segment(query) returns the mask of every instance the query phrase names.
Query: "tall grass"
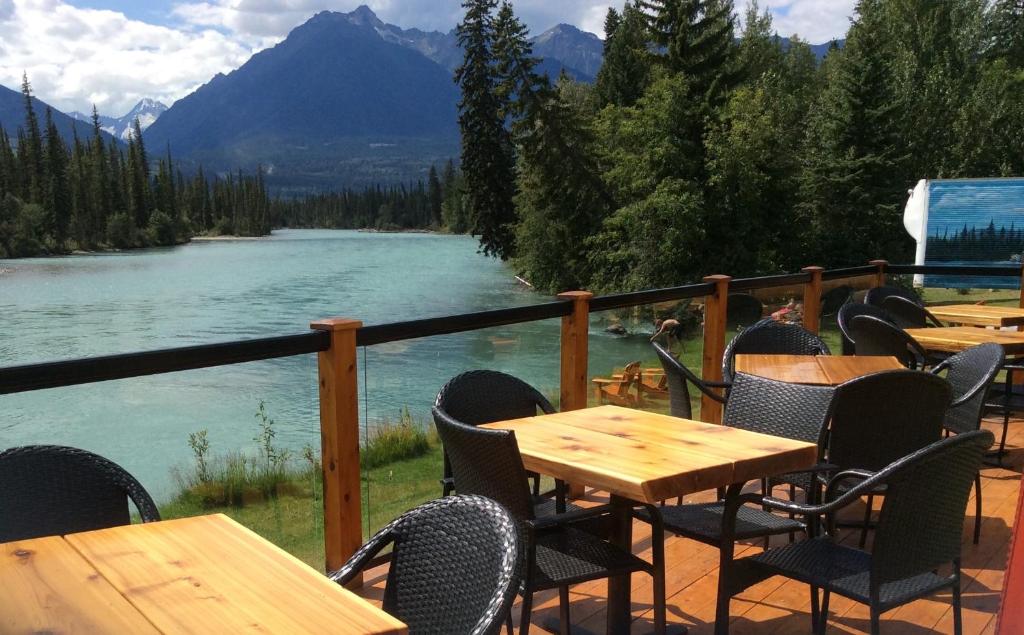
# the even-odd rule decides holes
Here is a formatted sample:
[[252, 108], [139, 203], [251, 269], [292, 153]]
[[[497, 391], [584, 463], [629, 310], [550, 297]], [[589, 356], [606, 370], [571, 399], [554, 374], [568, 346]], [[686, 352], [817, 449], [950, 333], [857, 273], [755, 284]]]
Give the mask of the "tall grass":
[[369, 433], [361, 452], [361, 466], [365, 469], [372, 469], [389, 463], [421, 456], [428, 452], [432, 444], [436, 444], [436, 432], [432, 426], [428, 428], [415, 421], [406, 406], [401, 412], [397, 422], [383, 421]]

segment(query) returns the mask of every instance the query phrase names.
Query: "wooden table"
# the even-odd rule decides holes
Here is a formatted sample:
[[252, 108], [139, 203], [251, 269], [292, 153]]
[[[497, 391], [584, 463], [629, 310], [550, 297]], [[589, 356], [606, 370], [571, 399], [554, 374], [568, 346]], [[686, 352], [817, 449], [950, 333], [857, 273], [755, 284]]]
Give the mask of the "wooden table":
[[955, 305], [940, 305], [927, 307], [930, 312], [938, 318], [947, 322], [960, 325], [1006, 327], [1024, 325], [1024, 308], [968, 304], [957, 304]]
[[1007, 356], [1011, 356], [1024, 354], [1024, 332], [980, 328], [969, 326], [959, 326], [955, 327], [905, 329], [907, 333], [920, 343], [926, 350], [956, 353], [979, 344], [991, 342], [1003, 345]]
[[819, 385], [838, 385], [855, 378], [882, 371], [906, 369], [894, 356], [845, 356], [811, 355], [749, 354], [737, 354], [735, 360], [735, 371], [785, 382]]
[[[729, 487], [730, 496], [739, 495], [739, 484], [769, 476], [808, 468], [816, 463], [817, 453], [816, 445], [736, 429], [615, 406], [590, 408], [488, 424], [481, 427], [514, 430], [526, 468], [564, 481], [586, 485], [609, 492], [613, 511], [618, 518], [615, 544], [628, 549], [632, 547], [631, 500], [655, 504], [663, 500], [718, 487]], [[608, 630], [609, 634], [628, 632], [630, 616], [630, 586], [628, 576], [609, 578], [608, 597]], [[721, 558], [732, 557], [727, 548]]]
[[227, 517], [219, 514], [0, 544], [0, 633], [70, 632], [121, 633], [230, 633], [234, 632], [399, 634], [408, 632], [405, 625]]

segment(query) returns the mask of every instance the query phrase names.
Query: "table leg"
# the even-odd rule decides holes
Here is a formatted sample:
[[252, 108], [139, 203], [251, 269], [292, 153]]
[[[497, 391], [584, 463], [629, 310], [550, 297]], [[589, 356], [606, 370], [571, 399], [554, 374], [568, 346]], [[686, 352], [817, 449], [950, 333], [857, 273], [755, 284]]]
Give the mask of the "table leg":
[[[730, 606], [733, 584], [731, 577], [735, 543], [732, 537], [735, 529], [734, 525], [723, 526], [722, 542], [720, 546], [720, 561], [715, 623], [715, 635], [724, 635], [728, 632], [730, 617]], [[726, 509], [731, 505], [742, 492], [743, 483], [730, 485], [724, 497]]]
[[[624, 633], [629, 633], [631, 618], [631, 598], [630, 594], [631, 576], [627, 575], [611, 576], [608, 581], [607, 601], [607, 635], [620, 635]], [[631, 511], [632, 503], [627, 499], [612, 495], [610, 499], [613, 521], [609, 539], [611, 543], [632, 552], [632, 522]]]

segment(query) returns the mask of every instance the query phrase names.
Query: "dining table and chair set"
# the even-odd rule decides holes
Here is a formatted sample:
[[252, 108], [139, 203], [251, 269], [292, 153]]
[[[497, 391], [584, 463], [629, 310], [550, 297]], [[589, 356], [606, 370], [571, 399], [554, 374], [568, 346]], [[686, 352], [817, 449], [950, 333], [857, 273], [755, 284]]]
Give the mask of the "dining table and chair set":
[[[537, 592], [558, 591], [558, 620], [542, 628], [568, 634], [575, 626], [570, 586], [607, 580], [606, 632], [619, 635], [636, 627], [667, 632], [666, 539], [683, 539], [718, 550], [715, 633], [729, 633], [731, 599], [768, 577], [781, 576], [807, 585], [810, 604], [808, 632], [825, 633], [833, 594], [868, 606], [871, 633], [879, 633], [885, 612], [918, 599], [948, 592], [956, 633], [961, 633], [961, 542], [971, 491], [975, 489], [974, 542], [980, 540], [982, 509], [980, 473], [995, 436], [980, 424], [994, 404], [992, 387], [999, 373], [1016, 368], [1013, 355], [1024, 355], [1024, 332], [1006, 330], [1024, 324], [1024, 310], [977, 306], [924, 307], [912, 292], [881, 286], [837, 311], [845, 355], [833, 355], [823, 339], [799, 325], [766, 319], [743, 328], [724, 350], [721, 381], [705, 381], [661, 343], [652, 343], [670, 393], [667, 414], [611, 405], [560, 411], [541, 392], [521, 379], [494, 370], [470, 370], [442, 385], [431, 413], [445, 454], [437, 499], [410, 510], [378, 531], [339, 570], [321, 574], [223, 515], [162, 521], [153, 500], [130, 474], [100, 456], [67, 447], [35, 446], [0, 451], [0, 599], [0, 632], [217, 632], [468, 633], [531, 632]], [[378, 607], [348, 590], [390, 549], [383, 600]], [[693, 402], [700, 395], [723, 405], [720, 424], [695, 420]], [[634, 617], [635, 576], [651, 586], [649, 620]], [[856, 547], [841, 538], [846, 525], [861, 533]], [[632, 534], [639, 525], [651, 539], [640, 549]], [[591, 489], [585, 500], [569, 495], [581, 486]]]

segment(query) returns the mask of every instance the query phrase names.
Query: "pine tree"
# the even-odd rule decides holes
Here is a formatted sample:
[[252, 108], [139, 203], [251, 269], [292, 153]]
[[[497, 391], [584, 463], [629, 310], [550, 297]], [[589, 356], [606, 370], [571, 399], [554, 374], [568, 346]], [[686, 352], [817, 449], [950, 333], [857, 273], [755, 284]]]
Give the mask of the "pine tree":
[[68, 178], [68, 154], [59, 132], [54, 124], [51, 109], [47, 107], [45, 117], [46, 129], [45, 172], [47, 177], [45, 203], [45, 208], [50, 219], [51, 237], [58, 251], [63, 251], [66, 247], [72, 212], [72, 204]]
[[459, 105], [459, 121], [462, 138], [461, 162], [471, 221], [471, 233], [479, 236], [482, 251], [486, 254], [506, 259], [514, 253], [514, 225], [516, 218], [514, 204], [514, 163], [513, 152], [502, 114], [504, 109], [496, 94], [498, 83], [491, 54], [495, 39], [492, 11], [496, 6], [497, 0], [465, 0], [462, 5], [466, 10], [464, 19], [457, 27], [458, 41], [464, 52], [464, 61], [454, 75], [463, 93]]
[[92, 193], [93, 201], [92, 205], [94, 216], [90, 225], [92, 233], [91, 238], [93, 242], [98, 243], [103, 241], [108, 216], [113, 206], [108, 164], [108, 158], [97, 109], [94, 104], [92, 116], [93, 136], [89, 146], [90, 152], [90, 189]]
[[442, 213], [443, 195], [442, 186], [437, 173], [436, 167], [431, 164], [428, 177], [428, 193], [427, 195], [429, 203], [429, 222], [434, 225], [440, 227], [442, 223]]
[[26, 175], [24, 195], [28, 202], [42, 202], [45, 179], [42, 135], [40, 129], [38, 119], [33, 106], [31, 88], [27, 75], [23, 74], [22, 91], [26, 114], [25, 123], [26, 136], [23, 142], [19, 140], [19, 154], [22, 150], [22, 143], [25, 143], [24, 158], [19, 160]]
[[609, 7], [604, 22], [604, 32], [605, 36], [603, 44], [603, 49], [604, 59], [608, 56], [610, 45], [622, 20], [622, 15], [613, 7]]
[[605, 56], [595, 82], [596, 93], [601, 104], [613, 104], [621, 106], [631, 106], [637, 101], [650, 83], [651, 63], [652, 57], [648, 49], [649, 34], [643, 13], [634, 5], [627, 3], [612, 33], [608, 33], [606, 25]]

